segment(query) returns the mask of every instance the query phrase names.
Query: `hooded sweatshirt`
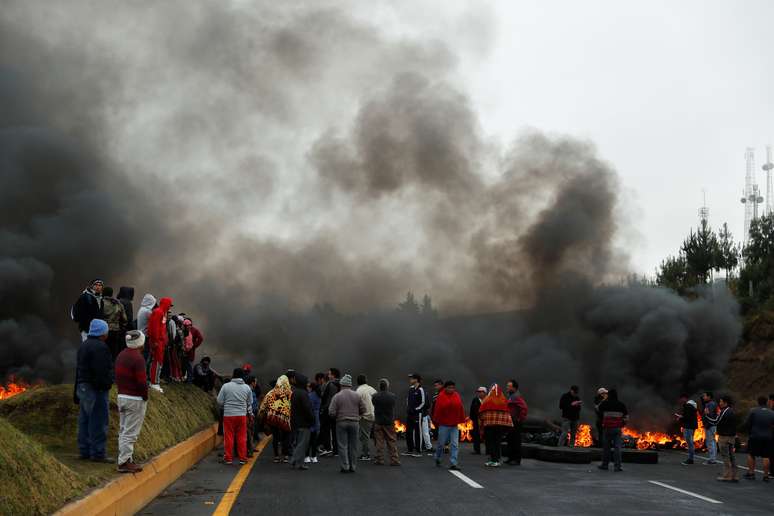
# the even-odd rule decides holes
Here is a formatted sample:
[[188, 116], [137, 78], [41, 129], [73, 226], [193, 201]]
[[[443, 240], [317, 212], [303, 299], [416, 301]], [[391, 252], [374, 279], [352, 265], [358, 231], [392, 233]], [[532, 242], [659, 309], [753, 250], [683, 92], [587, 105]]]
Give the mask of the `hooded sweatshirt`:
[[685, 429], [696, 429], [698, 425], [697, 414], [697, 403], [693, 400], [687, 400], [683, 407], [683, 412], [681, 420], [681, 426]]
[[464, 423], [466, 418], [464, 409], [460, 395], [457, 392], [447, 393], [445, 389], [437, 395], [433, 408], [432, 421], [439, 426], [455, 427], [459, 424]]
[[167, 314], [172, 304], [172, 299], [168, 297], [163, 297], [159, 302], [159, 306], [153, 310], [148, 325], [148, 330], [147, 335], [150, 339], [152, 345], [164, 347], [168, 342]]
[[217, 399], [218, 405], [224, 408], [224, 417], [239, 416], [245, 416], [252, 413], [252, 391], [248, 385], [240, 378], [232, 378], [231, 381], [223, 385], [218, 395]]
[[140, 308], [137, 315], [137, 329], [143, 332], [148, 337], [148, 324], [153, 310], [156, 304], [156, 298], [147, 292], [142, 299]]
[[315, 420], [311, 402], [306, 386], [309, 380], [303, 375], [297, 373], [291, 397], [291, 427], [293, 430], [305, 428], [312, 428], [315, 424]]

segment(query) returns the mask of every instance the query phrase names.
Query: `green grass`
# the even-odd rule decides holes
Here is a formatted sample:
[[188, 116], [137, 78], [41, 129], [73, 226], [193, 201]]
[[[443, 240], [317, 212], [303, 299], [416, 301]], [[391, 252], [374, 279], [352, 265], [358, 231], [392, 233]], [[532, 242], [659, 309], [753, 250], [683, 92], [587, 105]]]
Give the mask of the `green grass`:
[[[73, 385], [65, 384], [34, 388], [0, 403], [0, 438], [4, 444], [15, 439], [1, 432], [13, 431], [24, 438], [24, 443], [34, 443], [33, 447], [15, 446], [7, 453], [0, 455], [0, 485], [12, 485], [13, 489], [3, 489], [0, 495], [0, 514], [45, 514], [62, 506], [67, 501], [82, 494], [89, 489], [100, 485], [117, 475], [114, 464], [101, 464], [78, 460], [77, 437], [78, 406], [72, 403]], [[194, 434], [215, 422], [217, 413], [214, 399], [199, 389], [188, 385], [165, 385], [163, 394], [151, 392], [143, 428], [135, 448], [135, 462], [143, 462]], [[45, 507], [26, 504], [19, 507], [5, 503], [4, 496], [22, 501], [37, 488], [40, 482], [44, 482], [49, 490], [46, 497], [52, 501]], [[115, 388], [110, 395], [110, 425], [108, 435], [108, 456], [115, 458], [117, 454], [118, 417]], [[35, 464], [52, 464], [69, 474], [58, 475], [56, 469], [45, 471], [44, 478], [38, 478], [43, 472]]]

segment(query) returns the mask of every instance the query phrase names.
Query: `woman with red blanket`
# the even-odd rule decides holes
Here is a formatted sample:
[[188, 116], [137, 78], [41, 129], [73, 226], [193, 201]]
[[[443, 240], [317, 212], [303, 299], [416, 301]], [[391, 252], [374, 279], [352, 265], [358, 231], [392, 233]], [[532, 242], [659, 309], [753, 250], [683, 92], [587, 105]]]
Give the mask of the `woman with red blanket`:
[[438, 395], [434, 403], [431, 417], [438, 431], [438, 439], [435, 454], [436, 466], [440, 468], [444, 447], [448, 442], [450, 446], [450, 470], [458, 470], [458, 456], [459, 434], [458, 424], [464, 423], [466, 418], [462, 401], [456, 390], [455, 381], [445, 381], [444, 388]]
[[500, 389], [499, 385], [493, 384], [489, 393], [482, 403], [479, 412], [479, 426], [482, 430], [486, 445], [486, 449], [490, 456], [490, 461], [486, 462], [484, 466], [493, 467], [497, 467], [501, 466], [502, 444], [502, 440], [505, 433], [513, 424], [507, 400]]

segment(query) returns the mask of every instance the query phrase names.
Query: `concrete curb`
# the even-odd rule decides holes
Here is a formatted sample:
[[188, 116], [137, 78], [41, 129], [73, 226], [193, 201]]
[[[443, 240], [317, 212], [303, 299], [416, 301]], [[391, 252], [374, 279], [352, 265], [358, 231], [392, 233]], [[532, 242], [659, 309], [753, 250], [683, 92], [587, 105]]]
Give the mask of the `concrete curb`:
[[74, 516], [78, 515], [113, 516], [133, 515], [152, 501], [165, 489], [208, 454], [222, 440], [217, 434], [218, 425], [215, 424], [162, 453], [143, 466], [143, 471], [136, 474], [125, 474], [78, 500], [67, 505], [55, 513], [54, 516]]

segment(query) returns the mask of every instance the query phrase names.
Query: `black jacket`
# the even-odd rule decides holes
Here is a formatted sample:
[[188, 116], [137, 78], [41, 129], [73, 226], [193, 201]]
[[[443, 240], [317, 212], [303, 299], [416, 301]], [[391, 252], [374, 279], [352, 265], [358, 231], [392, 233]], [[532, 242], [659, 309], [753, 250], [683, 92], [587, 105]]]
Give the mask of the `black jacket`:
[[419, 383], [416, 387], [410, 387], [407, 398], [407, 415], [411, 417], [415, 417], [418, 415], [426, 415], [429, 409], [429, 405], [425, 390]]
[[88, 332], [90, 324], [93, 319], [104, 319], [102, 312], [102, 306], [100, 300], [91, 291], [87, 289], [80, 296], [72, 308], [72, 318], [78, 325], [80, 331], [84, 332]]
[[397, 398], [395, 394], [389, 391], [380, 391], [372, 396], [372, 400], [375, 412], [375, 418], [374, 423], [379, 425], [392, 426], [395, 419], [395, 407]]
[[698, 427], [697, 412], [697, 408], [691, 404], [685, 403], [682, 410], [683, 410], [682, 417], [680, 421], [681, 426], [686, 429], [695, 429]]
[[561, 397], [559, 406], [562, 412], [562, 417], [571, 421], [575, 421], [579, 420], [581, 407], [572, 405], [572, 402], [580, 401], [579, 397], [569, 392], [565, 392]]
[[479, 409], [481, 405], [481, 401], [478, 396], [474, 396], [470, 406], [469, 412], [469, 416], [473, 423], [474, 427], [478, 427], [478, 421]]
[[127, 328], [129, 330], [136, 329], [136, 321], [133, 307], [134, 287], [121, 286], [117, 298], [123, 306], [128, 319]]
[[77, 353], [76, 386], [80, 383], [89, 383], [95, 390], [102, 391], [109, 391], [114, 381], [113, 361], [111, 353], [106, 343], [95, 337], [89, 337], [81, 345]]
[[321, 401], [321, 414], [323, 414], [327, 417], [328, 413], [328, 409], [333, 396], [339, 392], [341, 388], [339, 379], [334, 379], [336, 380], [331, 381], [326, 384], [322, 394]]
[[297, 386], [294, 386], [290, 401], [291, 409], [290, 420], [291, 418], [291, 429], [297, 429], [310, 428], [315, 425], [315, 420], [310, 398], [306, 389], [307, 379], [302, 375], [296, 374], [296, 380]]
[[712, 418], [708, 418], [709, 422], [717, 426], [717, 435], [721, 436], [730, 437], [736, 436], [737, 430], [736, 417], [732, 407], [727, 407], [721, 410], [717, 417]]

